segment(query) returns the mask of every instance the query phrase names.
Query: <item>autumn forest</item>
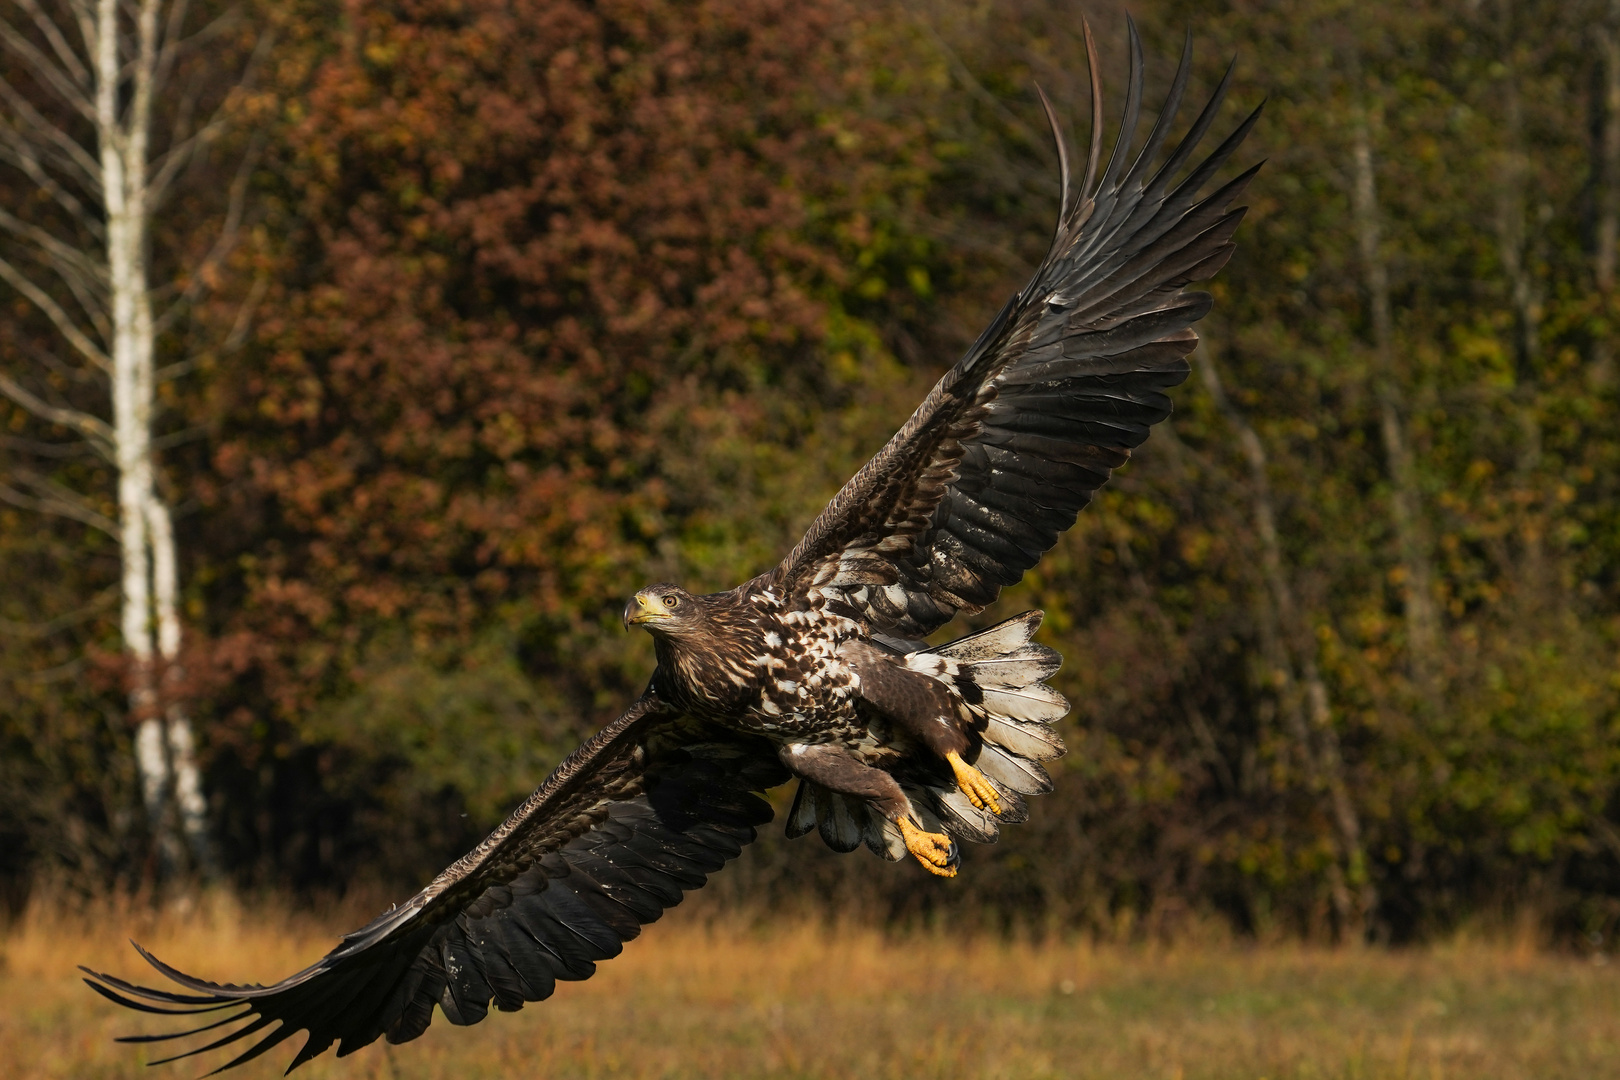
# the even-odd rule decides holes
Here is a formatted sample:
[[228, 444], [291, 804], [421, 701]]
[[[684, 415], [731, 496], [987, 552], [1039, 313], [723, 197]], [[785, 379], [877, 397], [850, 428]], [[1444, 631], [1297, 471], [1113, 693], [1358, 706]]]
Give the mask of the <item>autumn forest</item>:
[[[121, 594], [120, 476], [89, 416], [114, 423], [107, 378], [62, 327], [95, 308], [73, 272], [51, 274], [42, 235], [93, 248], [113, 221], [74, 210], [52, 173], [0, 138], [0, 368], [0, 893], [14, 911], [40, 888], [91, 897], [207, 880], [304, 901], [363, 888], [403, 897], [482, 837], [571, 748], [641, 690], [653, 650], [619, 623], [626, 597], [656, 579], [724, 589], [772, 564], [1017, 288], [1044, 251], [1058, 207], [1057, 160], [1034, 87], [1043, 87], [1083, 144], [1091, 115], [1079, 5], [1041, 0], [862, 4], [846, 0], [432, 0], [197, 3], [183, 17], [202, 37], [174, 55], [154, 130], [176, 153], [146, 241], [157, 321], [147, 517], [157, 602], [172, 569], [173, 625], [154, 608], [149, 686], [138, 688]], [[1146, 47], [1149, 105], [1160, 101], [1190, 28], [1200, 102], [1237, 56], [1226, 117], [1267, 104], [1236, 168], [1266, 159], [1175, 412], [1024, 582], [959, 630], [1039, 606], [1072, 704], [1056, 790], [948, 883], [771, 828], [711, 889], [727, 900], [922, 924], [935, 917], [1134, 935], [1214, 918], [1244, 933], [1412, 942], [1475, 920], [1530, 917], [1571, 948], [1602, 948], [1620, 916], [1620, 4], [1518, 0], [1363, 5], [1315, 0], [1133, 4]], [[56, 55], [32, 2], [0, 4], [0, 136], [45, 124], [84, 147], [96, 136], [28, 58]], [[1108, 125], [1116, 124], [1127, 63], [1123, 6], [1085, 4], [1099, 38]], [[155, 800], [139, 767], [144, 729], [173, 775]]]

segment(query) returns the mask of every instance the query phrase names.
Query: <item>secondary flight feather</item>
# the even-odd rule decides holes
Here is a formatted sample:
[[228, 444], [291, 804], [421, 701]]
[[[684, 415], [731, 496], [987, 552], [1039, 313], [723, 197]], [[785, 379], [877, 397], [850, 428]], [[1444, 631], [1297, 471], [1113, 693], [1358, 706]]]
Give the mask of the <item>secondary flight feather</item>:
[[928, 873], [955, 875], [960, 841], [991, 842], [1053, 783], [1041, 763], [1065, 752], [1054, 726], [1069, 704], [1044, 682], [1060, 666], [1057, 653], [1031, 641], [1042, 614], [1033, 611], [939, 647], [922, 641], [959, 614], [977, 614], [1039, 561], [1097, 490], [1172, 409], [1166, 391], [1182, 383], [1210, 297], [1185, 286], [1212, 277], [1228, 260], [1244, 209], [1232, 207], [1259, 166], [1205, 192], [1259, 117], [1257, 108], [1201, 161], [1190, 164], [1220, 112], [1231, 72], [1171, 151], [1164, 153], [1191, 74], [1190, 40], [1155, 124], [1133, 154], [1143, 95], [1142, 45], [1130, 26], [1130, 75], [1119, 135], [1105, 166], [1096, 49], [1086, 28], [1093, 106], [1089, 159], [1076, 188], [1067, 143], [1043, 95], [1058, 143], [1063, 194], [1051, 248], [1032, 276], [890, 441], [838, 493], [780, 565], [728, 592], [695, 597], [673, 583], [649, 586], [629, 601], [624, 620], [654, 635], [658, 664], [641, 698], [571, 754], [495, 832], [416, 895], [352, 934], [311, 967], [270, 986], [217, 984], [183, 974], [141, 949], [141, 955], [179, 989], [152, 988], [86, 969], [92, 989], [128, 1008], [203, 1021], [182, 1031], [129, 1037], [132, 1043], [204, 1038], [166, 1061], [232, 1046], [237, 1053], [216, 1072], [256, 1058], [301, 1031], [309, 1033], [288, 1070], [335, 1046], [340, 1057], [383, 1037], [395, 1044], [419, 1037], [437, 1011], [459, 1026], [551, 996], [558, 980], [581, 980], [738, 853], [773, 816], [762, 792], [797, 779], [787, 834], [815, 832], [839, 852], [865, 845], [885, 859], [914, 858]]

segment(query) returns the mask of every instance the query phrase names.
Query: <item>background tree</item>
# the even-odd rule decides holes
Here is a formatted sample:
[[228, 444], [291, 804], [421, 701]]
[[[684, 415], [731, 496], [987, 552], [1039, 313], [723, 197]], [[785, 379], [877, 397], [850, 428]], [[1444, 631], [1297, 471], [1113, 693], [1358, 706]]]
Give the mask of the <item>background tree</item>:
[[[1041, 82], [1082, 134], [1090, 110], [1075, 12], [1044, 0], [916, 5], [618, 0], [598, 4], [409, 0], [391, 5], [269, 5], [241, 24], [277, 25], [262, 92], [238, 98], [264, 148], [242, 195], [254, 223], [156, 347], [193, 376], [161, 385], [162, 492], [188, 494], [177, 515], [189, 693], [229, 874], [244, 886], [319, 892], [373, 882], [408, 890], [475, 840], [580, 736], [637, 690], [651, 657], [616, 624], [627, 591], [661, 577], [716, 588], [769, 565], [975, 335], [1044, 251], [1057, 201], [1055, 160], [1031, 86]], [[1178, 409], [1028, 580], [984, 619], [1045, 607], [1045, 639], [1071, 658], [1058, 680], [1075, 705], [1057, 790], [948, 887], [767, 833], [714, 887], [744, 902], [862, 902], [875, 917], [1034, 922], [1118, 935], [1168, 931], [1193, 912], [1251, 931], [1404, 939], [1515, 908], [1584, 943], [1620, 921], [1620, 534], [1612, 305], [1616, 199], [1613, 13], [1607, 0], [1353, 7], [1327, 0], [1189, 5], [1165, 0], [1140, 10], [1152, 86], [1166, 82], [1188, 24], [1197, 36], [1196, 86], [1213, 87], [1236, 52], [1235, 102], [1270, 101], [1250, 151], [1268, 159]], [[117, 644], [118, 547], [71, 518], [51, 525], [0, 506], [0, 838], [16, 880], [64, 866], [100, 883], [130, 834], [114, 809], [138, 787], [118, 702], [94, 657]], [[155, 281], [203, 263], [230, 215], [236, 145], [214, 144], [158, 223]], [[28, 506], [58, 490], [113, 492], [111, 464], [64, 448], [70, 434], [11, 404], [2, 451], [41, 483], [9, 482]], [[35, 359], [55, 326], [7, 285], [1, 370], [42, 404], [109, 416], [97, 385]], [[1125, 69], [1121, 11], [1093, 6], [1113, 109]], [[44, 228], [69, 220], [13, 169], [7, 212]], [[84, 141], [90, 124], [26, 83]], [[75, 312], [70, 285], [52, 277], [48, 296]]]
[[[185, 362], [159, 368], [159, 338], [196, 298], [235, 233], [241, 202], [233, 198], [213, 253], [165, 286], [154, 281], [155, 222], [186, 170], [224, 130], [225, 106], [199, 119], [198, 109], [220, 96], [196, 54], [231, 31], [234, 15], [226, 14], [187, 37], [187, 0], [142, 0], [136, 5], [75, 0], [56, 6], [20, 0], [0, 20], [0, 42], [11, 62], [0, 88], [0, 161], [12, 169], [15, 200], [0, 209], [0, 231], [11, 243], [0, 256], [0, 279], [47, 322], [56, 340], [50, 343], [25, 323], [10, 334], [15, 374], [0, 370], [0, 393], [56, 439], [10, 442], [14, 455], [0, 497], [15, 506], [63, 516], [116, 538], [120, 563], [121, 630], [131, 715], [136, 722], [135, 757], [149, 828], [166, 863], [182, 856], [173, 835], [177, 823], [199, 868], [211, 873], [214, 862], [192, 728], [181, 693], [179, 583], [173, 515], [158, 472], [160, 385], [184, 372]], [[39, 468], [19, 459], [63, 460], [75, 450], [59, 436], [76, 438], [103, 467], [75, 470]]]

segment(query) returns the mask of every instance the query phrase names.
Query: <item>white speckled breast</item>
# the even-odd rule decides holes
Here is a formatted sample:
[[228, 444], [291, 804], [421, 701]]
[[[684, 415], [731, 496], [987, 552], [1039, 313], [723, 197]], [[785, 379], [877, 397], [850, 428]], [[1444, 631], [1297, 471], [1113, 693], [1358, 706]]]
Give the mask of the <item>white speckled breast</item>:
[[[866, 737], [866, 727], [857, 714], [855, 703], [858, 678], [836, 653], [841, 642], [863, 635], [864, 628], [858, 621], [830, 613], [819, 590], [811, 589], [806, 597], [808, 605], [791, 609], [770, 589], [751, 591], [746, 597], [750, 611], [746, 623], [728, 628], [732, 643], [743, 647], [731, 654], [748, 658], [745, 667], [729, 657], [725, 662], [724, 679], [716, 680], [711, 666], [705, 679], [687, 665], [715, 664], [715, 658], [675, 653], [660, 659], [681, 685], [671, 688], [678, 703], [691, 712], [782, 741], [835, 742], [852, 745]], [[703, 684], [715, 688], [704, 694], [699, 689]]]

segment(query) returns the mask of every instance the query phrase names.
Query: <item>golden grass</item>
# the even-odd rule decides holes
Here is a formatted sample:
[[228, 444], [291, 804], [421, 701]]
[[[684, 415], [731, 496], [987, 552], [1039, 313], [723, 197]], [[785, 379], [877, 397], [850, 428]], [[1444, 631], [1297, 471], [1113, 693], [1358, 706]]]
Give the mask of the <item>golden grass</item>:
[[[1620, 1075], [1620, 968], [1514, 946], [1461, 942], [1420, 951], [1391, 952], [1284, 946], [1115, 947], [1075, 943], [1022, 944], [945, 932], [897, 936], [797, 921], [763, 930], [736, 927], [706, 911], [686, 909], [657, 924], [588, 983], [563, 985], [551, 1001], [458, 1030], [439, 1017], [424, 1038], [402, 1047], [372, 1046], [341, 1062], [328, 1055], [299, 1071], [302, 1077], [401, 1078], [819, 1078], [1072, 1077], [1159, 1080], [1326, 1078], [1597, 1078]], [[225, 981], [269, 980], [301, 967], [326, 950], [349, 921], [242, 907], [222, 898], [160, 916], [117, 908], [68, 919], [36, 909], [3, 939], [4, 978], [0, 982], [0, 1075], [31, 1078], [198, 1076], [197, 1059], [148, 1072], [140, 1065], [162, 1055], [112, 1042], [115, 1035], [162, 1028], [93, 996], [76, 978], [77, 962], [128, 975], [151, 976], [122, 940], [128, 933], [183, 969]], [[297, 1038], [235, 1075], [279, 1076]]]

